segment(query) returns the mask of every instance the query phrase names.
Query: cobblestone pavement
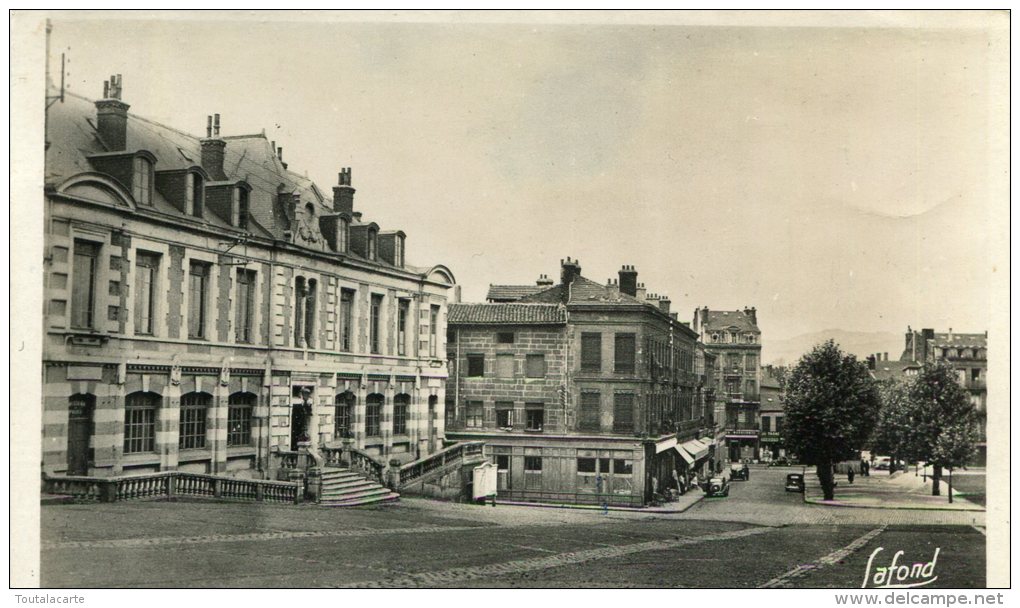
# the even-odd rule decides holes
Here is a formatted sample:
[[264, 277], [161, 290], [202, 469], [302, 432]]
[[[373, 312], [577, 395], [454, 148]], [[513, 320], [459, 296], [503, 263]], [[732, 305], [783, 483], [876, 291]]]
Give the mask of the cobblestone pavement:
[[393, 505], [351, 509], [200, 502], [127, 502], [104, 505], [55, 505], [42, 507], [42, 584], [54, 587], [239, 587], [647, 587], [859, 586], [871, 547], [898, 544], [929, 558], [935, 541], [940, 545], [941, 586], [973, 587], [984, 584], [984, 514], [839, 508], [804, 504], [799, 494], [783, 492], [784, 470], [755, 470], [749, 482], [734, 482], [729, 498], [703, 500], [681, 515], [507, 506], [485, 507], [406, 498]]

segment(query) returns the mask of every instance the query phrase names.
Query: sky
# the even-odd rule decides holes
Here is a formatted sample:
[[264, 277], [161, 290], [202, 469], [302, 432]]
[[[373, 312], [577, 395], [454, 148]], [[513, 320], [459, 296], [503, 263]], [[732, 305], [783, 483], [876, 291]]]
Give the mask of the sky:
[[887, 15], [860, 28], [864, 15], [838, 16], [830, 26], [792, 26], [791, 14], [687, 16], [688, 26], [653, 14], [601, 23], [539, 23], [539, 17], [515, 16], [516, 23], [478, 23], [462, 16], [442, 22], [377, 22], [338, 21], [329, 16], [289, 13], [283, 22], [266, 15], [174, 15], [173, 20], [68, 14], [53, 17], [51, 68], [58, 73], [60, 52], [68, 54], [68, 90], [95, 99], [110, 74], [123, 74], [123, 97], [133, 112], [200, 136], [208, 114], [220, 113], [224, 136], [264, 132], [284, 148], [284, 160], [329, 192], [341, 167], [352, 167], [356, 209], [383, 228], [405, 230], [409, 264], [446, 264], [456, 276], [466, 301], [483, 301], [489, 284], [530, 284], [542, 273], [558, 278], [561, 258], [579, 259], [585, 277], [605, 282], [624, 264], [634, 265], [648, 291], [668, 296], [684, 321], [700, 306], [723, 310], [755, 306], [764, 341], [830, 329], [903, 333], [908, 325], [977, 333], [988, 328], [993, 313], [996, 273], [1007, 273], [1008, 170], [1005, 29], [1009, 15], [971, 14], [969, 24], [928, 14], [897, 21]]

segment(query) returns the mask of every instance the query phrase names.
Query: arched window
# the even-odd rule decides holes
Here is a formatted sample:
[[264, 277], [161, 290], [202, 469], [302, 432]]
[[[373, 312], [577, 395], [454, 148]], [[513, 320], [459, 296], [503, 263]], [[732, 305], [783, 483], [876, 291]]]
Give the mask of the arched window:
[[350, 391], [346, 391], [337, 395], [335, 399], [334, 422], [334, 434], [335, 438], [347, 438], [352, 436], [351, 429], [351, 425], [356, 398], [354, 394]]
[[407, 421], [411, 399], [410, 395], [404, 394], [397, 394], [394, 398], [393, 425], [393, 435], [402, 435], [407, 433]]
[[155, 452], [155, 426], [158, 410], [161, 400], [161, 396], [151, 392], [136, 392], [128, 395], [125, 400], [124, 443], [124, 454]]
[[306, 347], [311, 348], [315, 347], [316, 323], [317, 287], [317, 282], [314, 278], [307, 281], [307, 291], [305, 300], [304, 341]]
[[383, 394], [373, 393], [366, 398], [366, 413], [365, 432], [367, 437], [377, 437], [381, 435], [381, 421], [384, 398]]
[[179, 449], [201, 449], [206, 447], [206, 433], [208, 408], [211, 404], [212, 398], [208, 393], [192, 392], [181, 396], [179, 432]]
[[188, 175], [188, 186], [186, 194], [187, 212], [197, 218], [202, 218], [204, 213], [204, 206], [203, 193], [204, 193], [202, 176], [197, 173], [191, 171]]
[[257, 398], [255, 394], [247, 392], [238, 392], [230, 395], [228, 401], [227, 446], [248, 446], [252, 443], [251, 431], [253, 411]]
[[136, 156], [133, 162], [132, 195], [137, 203], [145, 205], [151, 205], [152, 171], [152, 165], [147, 158]]
[[305, 299], [307, 295], [307, 291], [306, 282], [304, 277], [298, 276], [295, 280], [294, 319], [294, 341], [295, 347], [304, 347], [304, 327]]

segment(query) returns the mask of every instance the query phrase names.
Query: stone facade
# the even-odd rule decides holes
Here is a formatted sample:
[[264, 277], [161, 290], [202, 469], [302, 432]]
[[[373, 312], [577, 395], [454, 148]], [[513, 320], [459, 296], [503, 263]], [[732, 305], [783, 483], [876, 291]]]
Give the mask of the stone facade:
[[[307, 440], [313, 448], [339, 445], [344, 437], [375, 457], [411, 460], [442, 448], [446, 378], [445, 349], [447, 299], [455, 278], [445, 266], [415, 267], [403, 262], [404, 232], [389, 233], [389, 250], [353, 243], [349, 233], [365, 225], [370, 239], [379, 236], [350, 208], [354, 191], [346, 168], [330, 200], [308, 179], [288, 170], [280, 151], [262, 135], [219, 137], [219, 116], [203, 140], [127, 113], [127, 103], [95, 103], [70, 95], [50, 109], [44, 204], [46, 221], [43, 469], [49, 473], [102, 475], [171, 470], [270, 476], [275, 459]], [[97, 106], [121, 115], [96, 122]]]
[[696, 369], [698, 347], [696, 334], [668, 312], [668, 301], [627, 294], [625, 280], [599, 284], [582, 277], [576, 260], [563, 261], [561, 282], [535, 292], [502, 285], [498, 303], [452, 305], [447, 344], [454, 384], [447, 392], [447, 433], [450, 438], [486, 441], [486, 455], [498, 466], [500, 498], [513, 500], [641, 505], [677, 486], [677, 480], [707, 469], [709, 446], [703, 446], [689, 465], [676, 447], [711, 433], [711, 400], [706, 401], [703, 379]]

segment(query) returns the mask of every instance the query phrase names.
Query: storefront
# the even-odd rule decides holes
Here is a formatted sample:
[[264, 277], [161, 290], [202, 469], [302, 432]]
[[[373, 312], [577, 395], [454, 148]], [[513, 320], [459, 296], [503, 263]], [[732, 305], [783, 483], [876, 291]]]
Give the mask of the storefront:
[[727, 447], [729, 452], [729, 458], [731, 462], [737, 462], [746, 460], [751, 461], [757, 460], [759, 456], [758, 448], [759, 446], [759, 433], [755, 430], [739, 430], [728, 432], [726, 436]]
[[778, 459], [787, 457], [784, 440], [779, 432], [762, 432], [760, 438], [760, 457], [763, 462], [770, 462]]

